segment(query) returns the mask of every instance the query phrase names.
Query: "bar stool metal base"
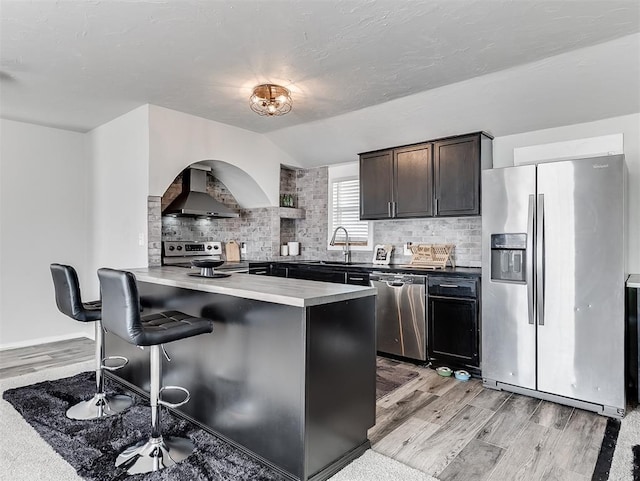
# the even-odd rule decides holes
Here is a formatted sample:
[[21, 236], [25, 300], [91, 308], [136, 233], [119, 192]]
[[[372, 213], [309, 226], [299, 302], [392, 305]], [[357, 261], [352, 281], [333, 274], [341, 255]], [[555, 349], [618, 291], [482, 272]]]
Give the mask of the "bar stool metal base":
[[82, 401], [69, 408], [66, 412], [66, 416], [71, 419], [80, 420], [86, 420], [97, 419], [110, 416], [121, 413], [133, 405], [133, 399], [125, 395], [119, 395], [107, 396], [102, 393], [96, 393], [90, 400]]
[[195, 446], [190, 439], [178, 437], [164, 437], [154, 438], [152, 437], [145, 441], [142, 441], [125, 449], [117, 458], [115, 464], [116, 467], [123, 466], [129, 475], [147, 473], [160, 470], [171, 466], [185, 459], [195, 450]]

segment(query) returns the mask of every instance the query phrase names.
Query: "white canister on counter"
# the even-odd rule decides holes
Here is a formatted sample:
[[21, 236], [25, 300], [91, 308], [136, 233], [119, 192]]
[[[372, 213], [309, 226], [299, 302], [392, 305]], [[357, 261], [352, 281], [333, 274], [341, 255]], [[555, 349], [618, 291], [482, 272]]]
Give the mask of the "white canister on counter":
[[280, 251], [281, 256], [285, 256], [289, 255], [289, 248], [287, 244], [281, 246]]
[[298, 242], [288, 242], [287, 245], [288, 245], [289, 255], [293, 256], [301, 254], [300, 253], [300, 243]]

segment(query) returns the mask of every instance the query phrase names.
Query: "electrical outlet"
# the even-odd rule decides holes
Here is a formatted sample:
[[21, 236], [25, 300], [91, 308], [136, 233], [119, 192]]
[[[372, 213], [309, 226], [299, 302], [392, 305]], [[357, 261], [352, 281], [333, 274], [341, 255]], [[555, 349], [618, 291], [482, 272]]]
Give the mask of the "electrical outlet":
[[410, 255], [412, 255], [411, 246], [412, 246], [412, 242], [408, 242], [403, 245], [403, 254], [407, 256]]
[[139, 247], [140, 246], [144, 246], [145, 244], [145, 234], [143, 233], [139, 233], [138, 240]]
[[246, 242], [242, 242], [240, 243], [241, 247], [241, 253], [242, 255], [246, 255], [247, 253], [247, 247]]

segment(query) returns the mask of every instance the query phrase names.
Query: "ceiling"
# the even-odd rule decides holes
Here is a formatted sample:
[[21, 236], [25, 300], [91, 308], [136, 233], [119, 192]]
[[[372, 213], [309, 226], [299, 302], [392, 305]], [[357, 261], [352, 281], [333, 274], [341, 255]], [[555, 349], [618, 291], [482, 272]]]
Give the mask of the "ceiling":
[[[460, 0], [232, 1], [31, 1], [0, 0], [0, 113], [1, 117], [86, 132], [141, 105], [151, 103], [261, 133], [308, 124], [441, 87], [640, 32], [640, 7], [637, 0], [562, 1]], [[293, 91], [293, 112], [278, 118], [260, 117], [251, 111], [247, 101], [253, 86], [267, 81], [283, 84]]]

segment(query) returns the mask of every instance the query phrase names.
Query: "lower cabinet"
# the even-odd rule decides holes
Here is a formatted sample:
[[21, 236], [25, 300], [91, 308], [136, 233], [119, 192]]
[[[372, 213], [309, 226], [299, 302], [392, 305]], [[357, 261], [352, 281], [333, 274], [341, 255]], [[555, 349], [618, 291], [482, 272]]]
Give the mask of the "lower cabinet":
[[429, 358], [436, 363], [443, 364], [450, 364], [455, 367], [479, 368], [480, 360], [479, 344], [480, 340], [479, 311], [477, 291], [478, 283], [476, 279], [458, 279], [450, 277], [429, 277], [427, 326], [428, 354]]
[[321, 268], [297, 267], [289, 267], [288, 272], [288, 277], [296, 279], [301, 279], [337, 283], [346, 283], [346, 274], [344, 271]]
[[270, 274], [271, 276], [282, 277], [289, 277], [289, 267], [283, 265], [275, 264], [271, 264], [270, 267]]
[[364, 286], [369, 286], [370, 284], [369, 277], [369, 273], [365, 272], [346, 272], [346, 283], [348, 284]]
[[[428, 276], [426, 298], [427, 309], [426, 322], [427, 357], [436, 365], [446, 365], [455, 369], [462, 368], [479, 375], [480, 358], [479, 278], [437, 274]], [[250, 273], [309, 280], [366, 286], [370, 286], [370, 272], [332, 268], [326, 266], [271, 262], [250, 265]], [[376, 302], [380, 303], [384, 299], [378, 298]], [[422, 293], [420, 299], [425, 299]]]

